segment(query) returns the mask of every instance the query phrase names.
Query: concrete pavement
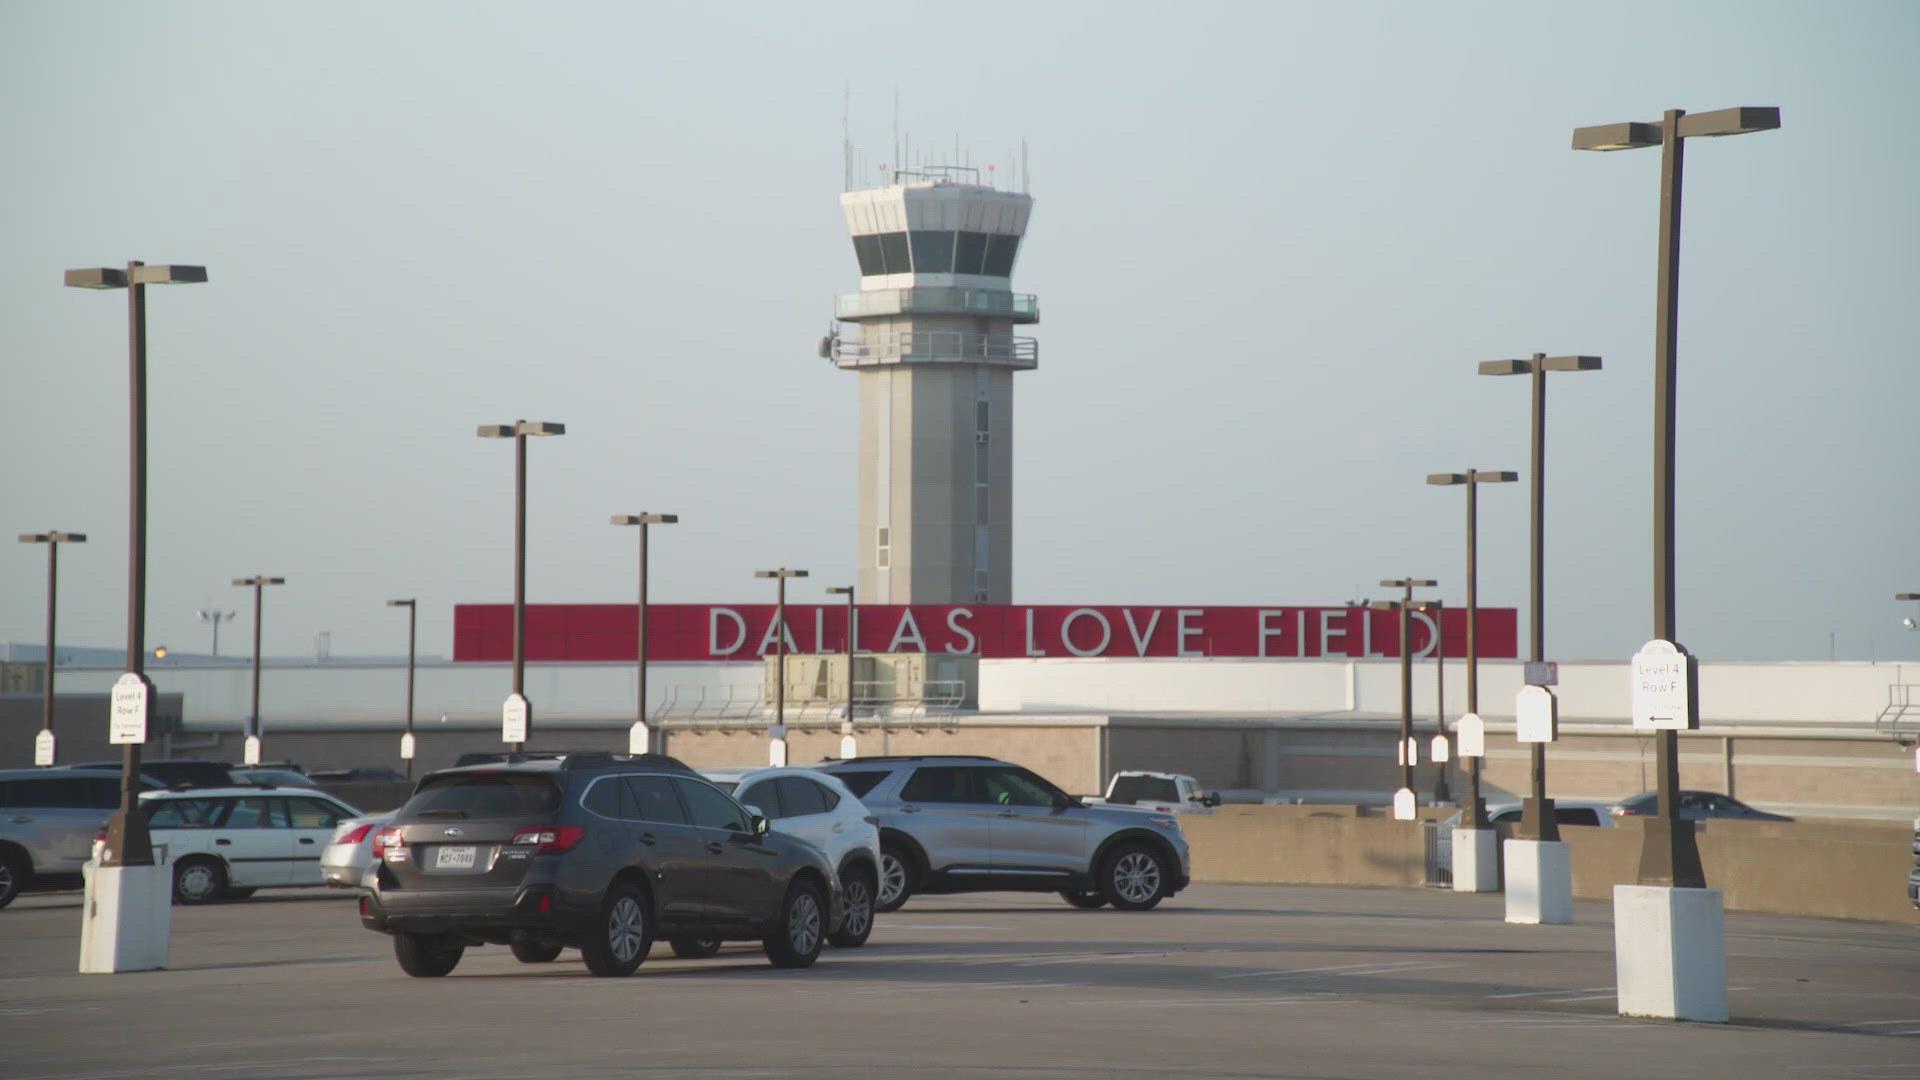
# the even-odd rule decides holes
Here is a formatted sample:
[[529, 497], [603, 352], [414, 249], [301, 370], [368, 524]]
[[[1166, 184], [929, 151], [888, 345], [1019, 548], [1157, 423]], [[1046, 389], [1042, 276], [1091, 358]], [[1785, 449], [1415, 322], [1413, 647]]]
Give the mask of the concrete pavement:
[[245, 902], [175, 910], [171, 971], [121, 975], [75, 975], [80, 917], [78, 894], [28, 895], [0, 914], [0, 1072], [12, 1080], [118, 1080], [139, 1077], [847, 1077], [1291, 1077], [1692, 1076], [1920, 1077], [1920, 932], [1899, 926], [1729, 914], [1730, 1025], [1628, 1021], [1614, 1015], [1612, 939], [1607, 905], [1579, 903], [1571, 926], [1505, 925], [1499, 895], [1273, 886], [1197, 886], [1151, 913], [1081, 912], [1047, 894], [923, 898], [880, 920], [867, 949], [827, 951], [810, 971], [774, 971], [757, 949], [735, 944], [711, 961], [678, 961], [662, 945], [631, 980], [591, 979], [571, 951], [551, 965], [520, 965], [502, 948], [471, 949], [452, 977], [419, 981], [400, 974], [385, 938], [359, 929], [350, 899], [318, 890], [267, 892]]

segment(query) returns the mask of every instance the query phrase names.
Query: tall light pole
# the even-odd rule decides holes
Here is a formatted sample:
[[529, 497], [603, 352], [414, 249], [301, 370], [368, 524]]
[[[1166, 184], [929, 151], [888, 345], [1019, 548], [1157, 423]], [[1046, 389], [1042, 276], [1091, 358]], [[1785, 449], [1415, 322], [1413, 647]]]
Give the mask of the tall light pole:
[[262, 595], [264, 586], [285, 584], [285, 579], [280, 577], [256, 576], [251, 578], [235, 579], [231, 583], [237, 587], [251, 587], [254, 591], [252, 680], [252, 700], [243, 752], [243, 762], [248, 765], [258, 765], [261, 759], [260, 716], [260, 690], [262, 619]]
[[45, 533], [23, 534], [17, 539], [24, 543], [41, 543], [47, 545], [48, 555], [46, 634], [43, 697], [43, 725], [41, 733], [36, 739], [35, 765], [45, 767], [54, 765], [56, 758], [54, 727], [54, 703], [57, 590], [57, 554], [60, 543], [84, 543], [87, 538], [85, 534], [53, 531]]
[[517, 421], [512, 424], [478, 426], [477, 435], [484, 438], [512, 438], [515, 443], [516, 480], [515, 487], [514, 614], [512, 689], [503, 707], [503, 739], [514, 753], [520, 751], [531, 734], [533, 719], [531, 706], [524, 694], [525, 552], [526, 524], [526, 439], [531, 436], [556, 436], [565, 434], [564, 423]]
[[808, 577], [808, 570], [783, 568], [755, 571], [755, 577], [778, 579], [777, 602], [774, 634], [776, 641], [776, 713], [775, 724], [770, 732], [770, 764], [776, 766], [787, 765], [786, 728], [784, 722], [784, 674], [786, 626], [784, 616], [787, 578]]
[[[1720, 894], [1706, 888], [1693, 823], [1678, 817], [1677, 728], [1698, 726], [1697, 690], [1689, 657], [1677, 639], [1675, 588], [1675, 467], [1678, 275], [1685, 138], [1716, 137], [1777, 129], [1781, 121], [1777, 107], [1740, 107], [1692, 115], [1670, 108], [1659, 123], [1623, 123], [1575, 129], [1572, 149], [1604, 151], [1660, 146], [1662, 151], [1657, 263], [1654, 383], [1653, 642], [1637, 656], [1656, 651], [1665, 655], [1648, 666], [1665, 663], [1682, 675], [1678, 686], [1686, 695], [1679, 715], [1654, 725], [1658, 799], [1656, 817], [1645, 824], [1637, 887], [1615, 886], [1616, 953], [1636, 952], [1653, 961], [1622, 969], [1617, 1001], [1620, 1013], [1715, 1021], [1727, 1020], [1723, 927]], [[1672, 991], [1682, 981], [1695, 989], [1685, 996]]]
[[1403, 599], [1374, 601], [1370, 606], [1376, 610], [1395, 610], [1399, 612], [1399, 646], [1401, 673], [1401, 720], [1399, 738], [1400, 787], [1394, 798], [1395, 817], [1404, 820], [1411, 820], [1414, 816], [1413, 770], [1416, 755], [1412, 732], [1412, 695], [1410, 639], [1408, 611], [1414, 606], [1412, 590], [1417, 587], [1435, 587], [1437, 580], [1406, 578], [1381, 580], [1380, 586], [1403, 589]]
[[[67, 270], [64, 277], [65, 286], [95, 289], [126, 288], [128, 295], [130, 378], [130, 500], [127, 674], [133, 680], [139, 702], [140, 728], [144, 730], [154, 689], [144, 673], [145, 585], [147, 498], [146, 475], [147, 418], [145, 286], [152, 284], [203, 283], [208, 279], [205, 267], [184, 265], [150, 265], [130, 260], [125, 269], [102, 267]], [[100, 868], [153, 866], [152, 852], [146, 814], [139, 809], [138, 794], [142, 745], [131, 741], [123, 744], [121, 805], [108, 821], [107, 836], [99, 863]]]
[[637, 663], [638, 687], [636, 721], [630, 728], [629, 753], [641, 754], [653, 751], [652, 734], [647, 720], [648, 650], [647, 632], [649, 563], [648, 558], [648, 530], [650, 525], [678, 523], [677, 514], [643, 513], [635, 515], [614, 515], [609, 519], [612, 525], [638, 527], [638, 572]]
[[854, 714], [856, 687], [855, 672], [855, 658], [857, 654], [857, 620], [856, 585], [827, 587], [827, 594], [838, 595], [844, 594], [847, 598], [847, 708], [842, 727], [841, 758], [849, 758], [855, 755], [856, 748], [854, 726]]
[[[1516, 482], [1518, 478], [1517, 472], [1501, 470], [1470, 470], [1463, 473], [1430, 473], [1426, 479], [1427, 484], [1445, 486], [1459, 485], [1466, 487], [1466, 604], [1467, 608], [1466, 649], [1467, 714], [1478, 720], [1477, 677], [1477, 486], [1482, 483]], [[1468, 761], [1468, 795], [1462, 824], [1473, 831], [1489, 828], [1481, 788], [1482, 754], [1465, 755]]]
[[213, 623], [211, 655], [218, 657], [218, 639], [220, 624], [233, 618], [236, 613], [231, 611], [222, 611], [215, 609], [199, 609], [194, 612], [200, 621]]
[[1450, 758], [1444, 707], [1444, 603], [1440, 600], [1430, 600], [1417, 605], [1415, 609], [1431, 613], [1433, 620], [1433, 648], [1436, 667], [1436, 735], [1432, 743], [1430, 759], [1435, 765], [1434, 801], [1438, 805], [1444, 805], [1450, 801], [1450, 790], [1447, 775], [1447, 765]]
[[[1478, 369], [1483, 376], [1531, 375], [1532, 400], [1531, 421], [1529, 569], [1529, 637], [1530, 659], [1536, 663], [1544, 661], [1543, 636], [1544, 423], [1547, 373], [1600, 370], [1602, 358], [1590, 356], [1549, 357], [1537, 352], [1529, 360], [1499, 360], [1482, 362]], [[1515, 838], [1548, 842], [1559, 841], [1556, 815], [1545, 789], [1545, 743], [1531, 742], [1531, 794], [1523, 805], [1522, 819]]]
[[417, 601], [412, 598], [387, 600], [388, 607], [405, 607], [408, 612], [409, 639], [406, 696], [405, 727], [401, 745], [401, 754], [407, 779], [411, 779], [416, 748], [414, 719]]
[[[1657, 264], [1654, 393], [1654, 531], [1653, 554], [1654, 639], [1677, 643], [1675, 592], [1675, 465], [1678, 273], [1685, 138], [1715, 137], [1778, 129], [1780, 122], [1778, 107], [1740, 107], [1690, 115], [1679, 109], [1666, 110], [1662, 122], [1633, 122], [1578, 128], [1572, 133], [1573, 150], [1607, 151], [1660, 146], [1662, 151]], [[1639, 874], [1641, 884], [1702, 888], [1705, 884], [1693, 824], [1678, 817], [1677, 734], [1664, 728], [1656, 732], [1657, 816], [1647, 827]]]

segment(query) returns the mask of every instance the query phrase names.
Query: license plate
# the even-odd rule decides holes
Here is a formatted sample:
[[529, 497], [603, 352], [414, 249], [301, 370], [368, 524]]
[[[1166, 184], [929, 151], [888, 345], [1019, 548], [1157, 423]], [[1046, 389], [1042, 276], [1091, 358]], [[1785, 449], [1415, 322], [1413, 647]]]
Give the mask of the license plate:
[[465, 846], [453, 846], [443, 845], [438, 848], [434, 865], [436, 869], [473, 869], [476, 864], [477, 847], [469, 845]]

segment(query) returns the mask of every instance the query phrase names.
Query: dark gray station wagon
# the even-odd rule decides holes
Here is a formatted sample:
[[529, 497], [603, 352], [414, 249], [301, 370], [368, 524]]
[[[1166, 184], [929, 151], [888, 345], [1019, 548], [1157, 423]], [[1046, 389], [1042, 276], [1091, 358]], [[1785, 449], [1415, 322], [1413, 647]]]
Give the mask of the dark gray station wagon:
[[685, 957], [711, 956], [724, 940], [758, 940], [775, 966], [809, 967], [842, 916], [838, 878], [823, 852], [802, 840], [768, 831], [768, 823], [670, 756], [578, 753], [550, 760], [508, 754], [502, 762], [439, 771], [428, 775], [373, 843], [374, 868], [360, 910], [364, 927], [393, 935], [398, 963], [411, 976], [445, 976], [469, 946], [505, 943], [522, 963], [552, 962], [564, 948], [578, 948], [593, 975], [623, 976], [634, 972], [659, 937]]

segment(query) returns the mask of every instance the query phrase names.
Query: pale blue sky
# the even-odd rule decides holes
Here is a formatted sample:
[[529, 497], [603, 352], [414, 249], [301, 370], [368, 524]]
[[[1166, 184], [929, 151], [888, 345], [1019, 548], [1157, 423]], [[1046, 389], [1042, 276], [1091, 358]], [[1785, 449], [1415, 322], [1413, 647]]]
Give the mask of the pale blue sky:
[[[1550, 385], [1547, 651], [1556, 658], [1624, 658], [1650, 636], [1651, 358], [1658, 153], [1575, 154], [1572, 127], [1746, 104], [1780, 106], [1782, 130], [1690, 146], [1682, 281], [1679, 616], [1680, 639], [1706, 658], [1823, 658], [1920, 657], [1893, 592], [1918, 590], [1920, 162], [1920, 6], [1909, 3], [1412, 4], [66, 4], [0, 3], [0, 421], [5, 535], [60, 527], [93, 535], [62, 558], [62, 638], [80, 645], [119, 641], [125, 606], [125, 314], [120, 296], [60, 288], [62, 269], [139, 259], [207, 264], [210, 284], [151, 291], [152, 475], [149, 642], [203, 651], [207, 603], [243, 610], [222, 651], [244, 651], [247, 595], [226, 582], [260, 572], [289, 578], [268, 600], [267, 651], [301, 654], [324, 629], [337, 656], [402, 650], [405, 620], [384, 599], [420, 596], [423, 652], [449, 649], [451, 604], [510, 598], [512, 452], [473, 427], [522, 417], [565, 421], [569, 435], [533, 445], [530, 600], [624, 602], [633, 594], [633, 538], [609, 513], [677, 511], [685, 523], [656, 534], [654, 596], [663, 601], [751, 601], [771, 597], [755, 567], [804, 566], [820, 587], [852, 576], [856, 380], [814, 356], [837, 294], [859, 284], [838, 210], [842, 89], [851, 86], [854, 139], [872, 163], [890, 157], [894, 93], [912, 140], [1001, 164], [1027, 140], [1037, 205], [1013, 286], [1041, 298], [1041, 365], [1016, 387], [1015, 597], [1030, 603], [1338, 603], [1384, 576], [1434, 576], [1457, 602], [1463, 577], [1461, 493], [1424, 486], [1427, 471], [1527, 465], [1525, 381], [1476, 378], [1477, 361], [1534, 352], [1601, 354], [1607, 369]], [[1482, 495], [1482, 602], [1525, 606], [1525, 486]], [[0, 564], [0, 640], [38, 643], [42, 632], [43, 549], [13, 545]]]

